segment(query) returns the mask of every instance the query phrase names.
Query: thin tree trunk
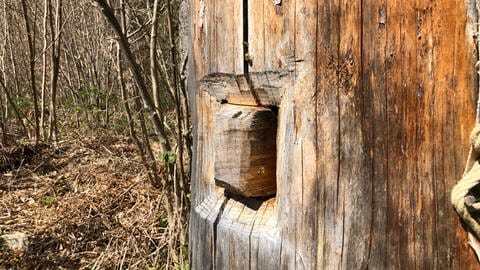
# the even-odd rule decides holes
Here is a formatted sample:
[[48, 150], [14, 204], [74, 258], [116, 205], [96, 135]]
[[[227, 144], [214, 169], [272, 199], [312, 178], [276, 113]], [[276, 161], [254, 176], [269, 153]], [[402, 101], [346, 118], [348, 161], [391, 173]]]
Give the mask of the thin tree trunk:
[[[148, 137], [148, 133], [146, 127], [144, 118], [143, 110], [138, 97], [138, 93], [134, 93], [135, 108], [139, 111], [139, 120], [143, 138], [145, 144], [142, 144], [137, 135], [134, 124], [134, 120], [132, 116], [130, 107], [128, 103], [128, 93], [126, 87], [125, 80], [123, 76], [124, 71], [121, 59], [121, 46], [117, 41], [117, 62], [119, 77], [120, 88], [124, 105], [128, 120], [130, 133], [137, 145], [145, 165], [148, 168], [151, 182], [156, 186], [161, 185], [162, 190], [166, 188], [165, 182], [162, 182], [159, 177], [159, 173]], [[123, 33], [126, 28], [125, 3], [125, 0], [120, 0], [120, 22]], [[147, 161], [146, 155], [151, 159]]]
[[[120, 45], [117, 44], [117, 49], [116, 56], [117, 54], [117, 59], [118, 79], [121, 92], [122, 100], [127, 117], [130, 137], [132, 138], [135, 143], [137, 147], [143, 164], [148, 167], [148, 162], [145, 157], [145, 151], [139, 139], [135, 130], [134, 121], [132, 116], [130, 107], [128, 101], [128, 97], [126, 89], [125, 81], [123, 75], [124, 72], [121, 59], [121, 52]], [[148, 169], [148, 177], [151, 182], [154, 183], [154, 177], [151, 171]]]
[[[7, 142], [7, 133], [6, 128], [5, 121], [3, 113], [1, 113], [0, 116], [0, 130], [2, 134], [2, 136], [1, 140], [2, 144], [6, 144]], [[2, 107], [4, 106], [2, 98], [0, 98], [0, 107], [4, 108]]]
[[[7, 11], [7, 1], [4, 1], [4, 13], [5, 35], [5, 39], [7, 43], [8, 41], [9, 54], [11, 65], [10, 67], [13, 75], [13, 79], [15, 87], [15, 89], [17, 96], [20, 91], [19, 86], [19, 80], [17, 72], [17, 62], [15, 56], [13, 52], [13, 46], [14, 48], [11, 38], [10, 29], [9, 25], [10, 25], [9, 19]], [[8, 102], [7, 102], [5, 110], [5, 117], [8, 121], [9, 117], [9, 109]], [[4, 74], [4, 83], [7, 84], [7, 82], [6, 78], [7, 78], [6, 74]]]
[[75, 86], [73, 82], [72, 73], [72, 68], [71, 63], [68, 56], [68, 52], [66, 50], [64, 56], [66, 64], [66, 71], [65, 76], [68, 83], [72, 99], [74, 103], [75, 109], [75, 115], [76, 125], [78, 129], [80, 126], [80, 122], [78, 110], [79, 106], [78, 99], [75, 92]]
[[[187, 196], [188, 192], [188, 185], [185, 170], [184, 161], [184, 113], [183, 115], [180, 81], [179, 82], [180, 77], [177, 56], [177, 48], [174, 37], [174, 28], [172, 20], [173, 18], [171, 1], [167, 0], [167, 21], [171, 63], [172, 67], [172, 75], [175, 92], [175, 103], [177, 119], [177, 144], [178, 150], [177, 165], [180, 171], [178, 177], [175, 177], [175, 182], [177, 201], [176, 209], [179, 216], [176, 220], [180, 223], [176, 225], [181, 246], [185, 245], [186, 240], [185, 238], [186, 234], [183, 229], [184, 219], [188, 215], [189, 209]], [[180, 250], [179, 259], [184, 260], [183, 250]]]
[[59, 73], [61, 52], [61, 36], [62, 32], [61, 28], [62, 20], [62, 0], [56, 0], [55, 17], [55, 22], [53, 25], [52, 11], [50, 17], [51, 24], [52, 42], [52, 60], [51, 83], [50, 112], [49, 133], [48, 139], [51, 140], [52, 139], [57, 140], [58, 138], [57, 119], [56, 121], [57, 112], [57, 108], [56, 104], [57, 94], [58, 81]]
[[19, 111], [17, 108], [17, 107], [13, 101], [9, 92], [7, 88], [2, 79], [0, 79], [0, 85], [4, 91], [7, 101], [13, 110], [14, 113], [17, 118], [18, 121], [25, 133], [26, 134], [28, 134], [28, 131], [23, 121]]
[[110, 123], [110, 119], [111, 105], [110, 100], [112, 95], [113, 89], [113, 84], [110, 80], [110, 75], [111, 71], [110, 66], [114, 63], [115, 47], [113, 43], [112, 42], [112, 46], [110, 48], [111, 53], [109, 54], [113, 57], [107, 62], [106, 75], [104, 75], [105, 80], [104, 84], [106, 89], [107, 88], [108, 88], [108, 92], [106, 96], [104, 101], [105, 103], [105, 112], [104, 125], [103, 123], [104, 128], [108, 128]]
[[[169, 39], [170, 51], [171, 62], [172, 66], [172, 73], [173, 83], [175, 87], [175, 101], [177, 120], [177, 137], [178, 157], [177, 162], [180, 170], [178, 187], [181, 190], [177, 193], [183, 202], [183, 200], [188, 192], [188, 184], [186, 180], [185, 168], [184, 163], [184, 130], [183, 115], [180, 85], [179, 76], [179, 71], [177, 57], [177, 49], [176, 44], [174, 38], [174, 29], [172, 21], [172, 12], [171, 1], [167, 0], [167, 19]], [[188, 211], [187, 209], [183, 209], [181, 210]]]
[[33, 113], [34, 121], [35, 143], [39, 143], [38, 142], [40, 136], [39, 121], [39, 113], [37, 93], [36, 85], [35, 64], [35, 41], [33, 36], [33, 32], [31, 28], [28, 14], [28, 10], [26, 0], [21, 0], [24, 21], [27, 34], [27, 38], [29, 51], [30, 75], [30, 79], [32, 95], [33, 103]]
[[126, 34], [123, 32], [119, 23], [115, 16], [114, 12], [106, 0], [94, 0], [100, 5], [102, 12], [113, 28], [118, 35], [120, 44], [123, 52], [124, 52], [126, 59], [134, 76], [135, 80], [138, 85], [143, 102], [149, 113], [151, 114], [152, 122], [160, 142], [162, 146], [162, 150], [165, 152], [171, 151], [171, 146], [167, 138], [167, 136], [160, 117], [155, 109], [155, 105], [143, 77], [141, 68], [131, 50]]
[[[8, 50], [7, 48], [8, 42], [7, 38], [8, 34], [8, 23], [7, 14], [6, 1], [4, 1], [3, 10], [4, 22], [4, 35], [5, 35], [3, 47], [2, 61], [4, 81], [6, 82], [7, 80], [7, 75], [5, 71], [7, 70], [7, 56]], [[9, 105], [6, 97], [5, 95], [6, 103], [4, 107], [3, 102], [3, 97], [0, 96], [0, 100], [2, 103], [0, 106], [2, 109], [0, 113], [1, 114], [0, 116], [2, 120], [2, 132], [5, 137], [6, 130], [7, 125], [8, 127], [8, 117]]]
[[152, 13], [151, 31], [150, 38], [150, 51], [149, 49], [150, 57], [150, 72], [152, 84], [153, 100], [154, 100], [155, 108], [159, 113], [160, 109], [160, 96], [158, 84], [159, 83], [158, 74], [156, 70], [156, 54], [157, 36], [158, 16], [157, 16], [159, 0], [154, 0], [154, 3]]
[[171, 98], [174, 99], [174, 90], [168, 78], [168, 74], [165, 68], [165, 74], [160, 73], [160, 69], [157, 54], [157, 50], [158, 48], [161, 52], [161, 48], [158, 44], [158, 30], [159, 18], [158, 16], [160, 0], [154, 0], [154, 4], [152, 12], [151, 26], [150, 39], [150, 69], [154, 99], [155, 104], [158, 110], [161, 111], [162, 103], [162, 97], [159, 86], [160, 82], [159, 73], [166, 77], [163, 78]]
[[47, 67], [47, 63], [46, 59], [47, 55], [46, 53], [48, 45], [47, 34], [48, 31], [47, 28], [48, 15], [50, 10], [51, 5], [50, 0], [45, 0], [44, 3], [43, 32], [44, 31], [43, 41], [42, 66], [42, 80], [41, 91], [40, 126], [40, 130], [42, 139], [46, 139], [45, 128], [45, 105], [46, 97]]
[[[7, 130], [6, 126], [7, 126], [6, 120], [5, 118], [3, 109], [0, 112], [0, 130], [2, 134], [1, 142], [4, 144], [6, 144], [7, 140]], [[3, 99], [0, 95], [0, 108], [4, 108], [5, 108], [5, 105], [3, 101]]]

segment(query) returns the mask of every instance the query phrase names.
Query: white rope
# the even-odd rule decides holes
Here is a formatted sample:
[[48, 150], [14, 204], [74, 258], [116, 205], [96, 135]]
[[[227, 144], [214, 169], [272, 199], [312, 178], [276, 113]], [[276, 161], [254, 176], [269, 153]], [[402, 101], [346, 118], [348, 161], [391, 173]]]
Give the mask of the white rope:
[[[470, 229], [469, 236], [469, 243], [475, 252], [478, 259], [480, 252], [480, 242], [477, 240], [480, 239], [480, 224], [470, 215], [469, 208], [465, 203], [465, 198], [472, 188], [479, 184], [480, 180], [480, 165], [478, 161], [480, 150], [480, 86], [477, 90], [477, 101], [475, 126], [470, 136], [470, 142], [471, 144], [463, 177], [454, 187], [451, 193], [451, 201], [456, 211], [460, 217]], [[476, 1], [477, 14], [480, 14], [480, 1]], [[478, 60], [476, 66], [477, 68], [480, 63], [480, 50], [477, 56]], [[476, 32], [479, 32], [479, 25], [477, 24]], [[480, 71], [476, 72], [480, 75]], [[476, 42], [480, 43], [478, 39]]]

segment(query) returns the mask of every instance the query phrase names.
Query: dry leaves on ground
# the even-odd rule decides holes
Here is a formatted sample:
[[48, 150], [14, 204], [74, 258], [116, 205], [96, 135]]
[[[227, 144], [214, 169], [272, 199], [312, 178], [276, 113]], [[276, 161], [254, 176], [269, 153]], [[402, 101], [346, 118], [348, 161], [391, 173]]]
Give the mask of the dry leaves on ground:
[[10, 148], [0, 149], [0, 235], [18, 232], [28, 234], [28, 244], [23, 251], [16, 251], [5, 248], [0, 249], [0, 267], [13, 269], [34, 268], [39, 269], [64, 268], [68, 269], [85, 267], [89, 269], [135, 268], [146, 268], [159, 265], [167, 254], [165, 246], [166, 225], [164, 210], [161, 204], [162, 193], [151, 185], [146, 178], [144, 169], [132, 143], [127, 138], [105, 137], [61, 142], [55, 146], [41, 145], [26, 145]]

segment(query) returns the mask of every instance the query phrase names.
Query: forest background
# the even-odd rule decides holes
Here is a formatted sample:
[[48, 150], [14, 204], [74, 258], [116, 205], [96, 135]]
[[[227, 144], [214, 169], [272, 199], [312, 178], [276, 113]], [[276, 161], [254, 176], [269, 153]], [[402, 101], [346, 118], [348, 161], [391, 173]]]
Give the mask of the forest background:
[[[102, 268], [167, 268], [188, 269], [188, 262], [189, 165], [192, 155], [191, 123], [185, 82], [187, 57], [184, 43], [180, 38], [186, 30], [179, 17], [186, 5], [179, 0], [82, 0], [74, 1], [52, 0], [0, 0], [0, 237], [0, 265], [9, 268], [34, 268], [68, 267], [93, 269]], [[10, 238], [23, 245], [14, 248], [8, 244]]]

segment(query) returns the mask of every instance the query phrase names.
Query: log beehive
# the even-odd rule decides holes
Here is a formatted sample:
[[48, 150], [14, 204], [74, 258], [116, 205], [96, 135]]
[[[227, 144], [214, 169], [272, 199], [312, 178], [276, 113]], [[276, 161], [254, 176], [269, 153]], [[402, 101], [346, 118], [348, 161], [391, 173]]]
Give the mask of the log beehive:
[[[478, 34], [479, 16], [476, 0], [284, 0], [280, 1], [236, 0], [215, 1], [189, 0], [191, 26], [188, 82], [194, 127], [194, 159], [192, 165], [192, 204], [190, 232], [191, 269], [478, 269], [477, 260], [468, 245], [467, 235], [450, 204], [449, 192], [462, 174], [469, 148], [468, 138], [475, 121], [476, 94], [479, 83], [475, 64], [480, 59], [474, 37]], [[254, 207], [250, 204], [253, 198], [227, 196], [214, 180], [221, 177], [216, 150], [232, 146], [217, 142], [218, 112], [233, 104], [245, 106], [279, 106], [276, 137], [276, 195]], [[223, 182], [234, 181], [224, 177]], [[242, 164], [238, 158], [238, 171]]]

